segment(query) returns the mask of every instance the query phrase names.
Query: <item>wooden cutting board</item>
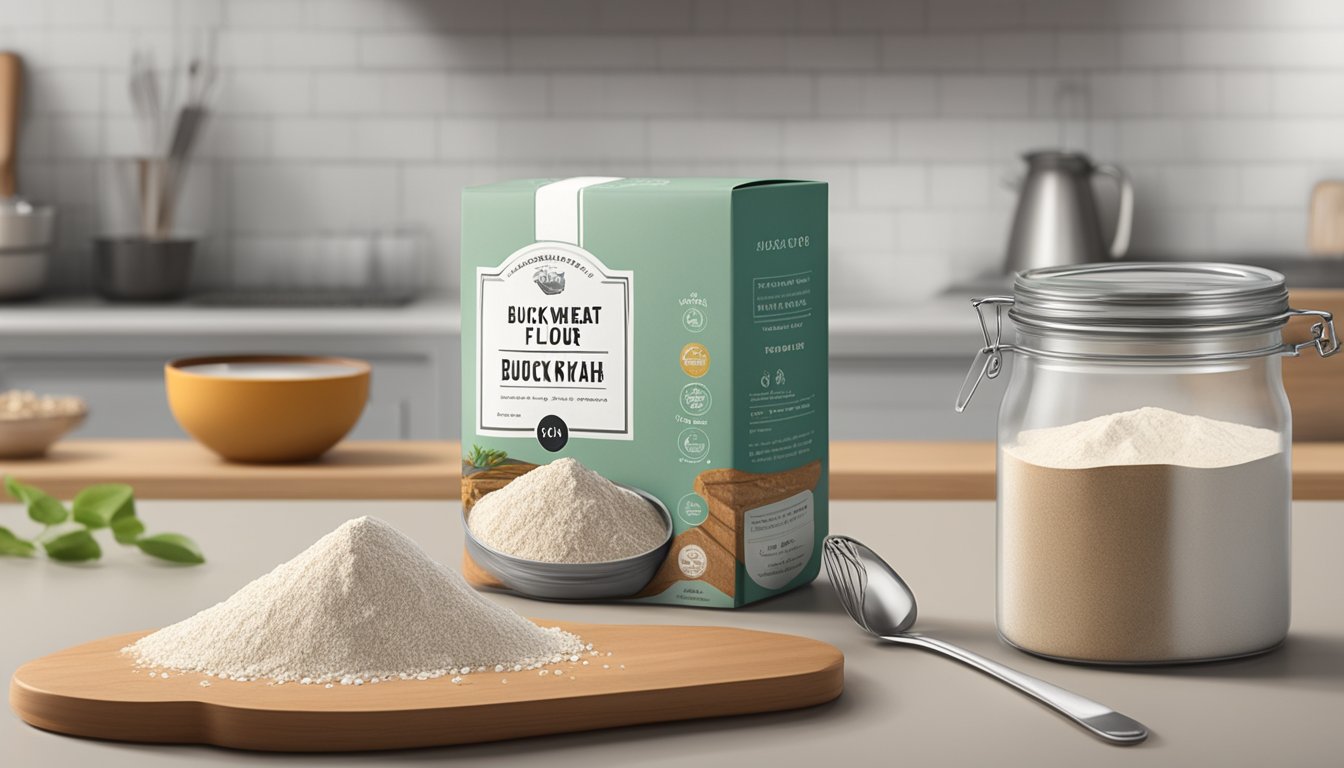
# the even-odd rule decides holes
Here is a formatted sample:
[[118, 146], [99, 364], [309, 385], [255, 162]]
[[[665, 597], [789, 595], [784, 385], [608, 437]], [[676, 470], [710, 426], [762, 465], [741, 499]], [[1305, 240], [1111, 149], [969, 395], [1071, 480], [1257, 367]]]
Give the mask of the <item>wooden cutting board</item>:
[[794, 709], [820, 704], [838, 697], [843, 689], [843, 654], [832, 645], [796, 636], [730, 628], [562, 623], [537, 620], [543, 626], [558, 625], [592, 643], [598, 655], [538, 671], [472, 673], [455, 685], [449, 678], [386, 682], [361, 686], [237, 683], [193, 673], [171, 673], [167, 680], [136, 668], [120, 650], [146, 633], [120, 635], [69, 648], [25, 664], [15, 672], [10, 685], [10, 704], [19, 717], [35, 727], [64, 734], [119, 741], [204, 744], [265, 751], [349, 751], [453, 745], [622, 726]]

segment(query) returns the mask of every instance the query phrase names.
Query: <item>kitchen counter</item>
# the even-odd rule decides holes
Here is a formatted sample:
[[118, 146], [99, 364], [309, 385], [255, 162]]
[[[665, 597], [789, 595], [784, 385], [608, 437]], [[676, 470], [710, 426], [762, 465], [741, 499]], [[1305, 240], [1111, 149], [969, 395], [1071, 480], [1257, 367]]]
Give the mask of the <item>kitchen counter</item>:
[[[288, 765], [337, 762], [350, 767], [459, 760], [472, 764], [568, 766], [621, 765], [730, 765], [809, 766], [847, 764], [1054, 766], [1335, 765], [1344, 746], [1336, 715], [1344, 708], [1344, 612], [1339, 611], [1336, 586], [1344, 580], [1337, 542], [1344, 541], [1344, 503], [1299, 503], [1295, 506], [1293, 630], [1285, 647], [1262, 657], [1202, 666], [1102, 669], [1048, 662], [1011, 650], [997, 640], [994, 627], [994, 530], [992, 506], [985, 502], [840, 502], [832, 508], [832, 528], [869, 542], [893, 563], [920, 596], [919, 628], [1099, 700], [1146, 723], [1154, 734], [1145, 744], [1124, 749], [1099, 743], [1063, 719], [1000, 684], [942, 657], [873, 643], [844, 615], [825, 581], [736, 612], [667, 607], [538, 603], [504, 595], [497, 598], [516, 610], [553, 619], [621, 623], [730, 625], [806, 635], [835, 644], [846, 653], [846, 692], [834, 703], [800, 711], [639, 727], [448, 749], [346, 756], [258, 755], [201, 747], [158, 747], [77, 740], [32, 729], [8, 713], [0, 724], [6, 766], [132, 768], [202, 764]], [[97, 637], [169, 624], [225, 597], [353, 515], [377, 514], [418, 540], [436, 559], [456, 565], [463, 547], [456, 505], [437, 502], [150, 502], [142, 504], [142, 515], [154, 530], [179, 530], [201, 541], [210, 562], [198, 568], [165, 567], [119, 547], [100, 564], [84, 567], [0, 558], [10, 629], [0, 634], [0, 668], [8, 675], [21, 661]]]
[[[0, 470], [68, 499], [83, 486], [103, 482], [132, 483], [140, 498], [218, 499], [222, 498], [397, 499], [455, 499], [459, 497], [460, 452], [456, 441], [346, 441], [317, 463], [290, 465], [251, 465], [226, 463], [194, 442], [169, 440], [111, 441], [71, 440], [58, 444], [47, 459], [0, 462]], [[991, 442], [836, 441], [831, 444], [830, 493], [835, 499], [994, 499], [995, 495], [995, 450]], [[1299, 443], [1294, 446], [1294, 497], [1298, 499], [1344, 499], [1344, 443]]]

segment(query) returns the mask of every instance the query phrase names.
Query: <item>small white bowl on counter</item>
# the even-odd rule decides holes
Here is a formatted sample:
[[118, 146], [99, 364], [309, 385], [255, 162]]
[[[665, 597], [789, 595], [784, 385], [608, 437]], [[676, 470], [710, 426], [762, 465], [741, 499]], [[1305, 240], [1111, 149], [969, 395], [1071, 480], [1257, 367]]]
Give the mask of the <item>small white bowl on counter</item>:
[[0, 393], [0, 458], [11, 459], [43, 457], [55, 442], [67, 433], [82, 424], [88, 414], [88, 407], [81, 398], [62, 396], [40, 396], [30, 391], [13, 390]]

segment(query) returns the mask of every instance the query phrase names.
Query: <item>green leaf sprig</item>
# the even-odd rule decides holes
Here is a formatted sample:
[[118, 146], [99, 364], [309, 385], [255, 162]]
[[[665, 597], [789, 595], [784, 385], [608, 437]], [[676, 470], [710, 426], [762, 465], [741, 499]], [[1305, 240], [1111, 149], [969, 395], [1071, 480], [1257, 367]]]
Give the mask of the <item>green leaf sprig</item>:
[[39, 545], [50, 559], [66, 562], [84, 562], [100, 559], [103, 550], [92, 532], [109, 528], [116, 543], [136, 547], [149, 556], [181, 564], [199, 564], [205, 562], [204, 554], [194, 541], [182, 534], [166, 533], [146, 536], [144, 523], [138, 518], [132, 486], [121, 484], [98, 484], [83, 489], [73, 499], [70, 509], [38, 487], [24, 484], [6, 475], [3, 485], [10, 496], [25, 505], [29, 518], [45, 527], [31, 540], [19, 537], [6, 527], [0, 527], [0, 556], [34, 557]]
[[498, 466], [504, 463], [508, 458], [506, 451], [495, 449], [489, 449], [473, 444], [467, 459], [472, 466], [479, 468], [488, 468]]

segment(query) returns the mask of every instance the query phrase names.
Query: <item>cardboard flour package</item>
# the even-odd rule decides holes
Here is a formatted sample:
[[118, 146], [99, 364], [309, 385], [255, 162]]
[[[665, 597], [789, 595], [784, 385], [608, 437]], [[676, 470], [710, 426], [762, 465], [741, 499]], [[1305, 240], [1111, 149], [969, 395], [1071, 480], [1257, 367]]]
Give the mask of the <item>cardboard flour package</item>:
[[[736, 607], [806, 584], [817, 575], [827, 526], [827, 186], [819, 182], [735, 179], [582, 178], [513, 181], [467, 189], [464, 193], [461, 276], [463, 501], [468, 513], [476, 501], [540, 466], [568, 456], [615, 483], [643, 491], [662, 502], [673, 520], [672, 546], [647, 583], [624, 597], [649, 602], [716, 607]], [[467, 559], [463, 571], [476, 586], [502, 586], [489, 569]]]

